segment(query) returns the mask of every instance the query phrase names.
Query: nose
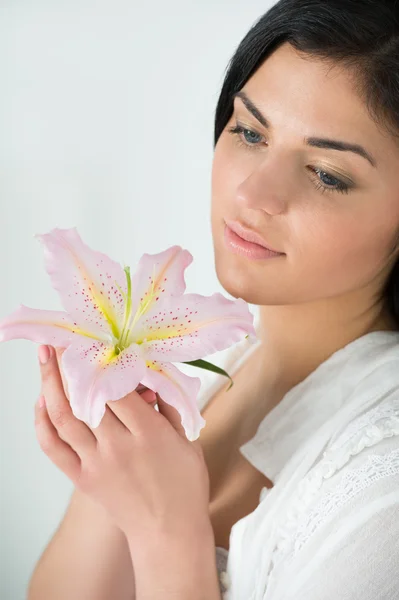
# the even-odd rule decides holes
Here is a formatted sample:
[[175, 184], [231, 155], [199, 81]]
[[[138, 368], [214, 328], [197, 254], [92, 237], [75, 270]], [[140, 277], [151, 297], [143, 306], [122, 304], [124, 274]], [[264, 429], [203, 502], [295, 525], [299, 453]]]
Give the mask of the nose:
[[278, 160], [269, 156], [261, 163], [254, 166], [248, 176], [239, 184], [236, 194], [237, 201], [244, 209], [260, 209], [271, 215], [277, 215], [283, 212], [286, 207], [286, 200], [289, 196], [289, 189], [288, 189], [290, 178], [284, 168], [282, 159]]

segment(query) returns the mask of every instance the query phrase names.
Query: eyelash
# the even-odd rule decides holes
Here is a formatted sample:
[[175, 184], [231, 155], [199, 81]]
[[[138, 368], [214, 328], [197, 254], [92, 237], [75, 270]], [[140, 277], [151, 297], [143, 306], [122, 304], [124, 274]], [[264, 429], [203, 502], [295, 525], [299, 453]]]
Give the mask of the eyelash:
[[[351, 188], [351, 186], [338, 179], [322, 169], [310, 167], [309, 168], [312, 172], [317, 173], [323, 174], [332, 179], [336, 181], [335, 187], [328, 187], [322, 183], [318, 176], [317, 181], [312, 178], [314, 182], [316, 189], [321, 190], [321, 194], [326, 191], [333, 192], [348, 193]], [[257, 136], [261, 136], [257, 132], [239, 125], [232, 127], [227, 129], [229, 133], [236, 136], [236, 142], [240, 145], [248, 149], [257, 145], [255, 144], [250, 144], [242, 140], [241, 134], [248, 132]]]

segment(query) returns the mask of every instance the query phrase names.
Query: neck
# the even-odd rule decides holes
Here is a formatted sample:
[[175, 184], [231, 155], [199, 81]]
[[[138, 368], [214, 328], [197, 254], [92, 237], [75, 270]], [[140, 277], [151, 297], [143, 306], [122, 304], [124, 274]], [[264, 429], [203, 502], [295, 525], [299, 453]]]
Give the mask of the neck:
[[386, 331], [398, 329], [391, 317], [379, 309], [366, 310], [361, 306], [360, 299], [355, 294], [350, 297], [346, 296], [339, 299], [325, 299], [316, 302], [279, 306], [260, 306], [260, 332], [261, 344], [257, 363], [260, 367], [258, 381], [263, 382], [284, 393], [303, 380], [334, 353], [356, 339], [373, 331]]

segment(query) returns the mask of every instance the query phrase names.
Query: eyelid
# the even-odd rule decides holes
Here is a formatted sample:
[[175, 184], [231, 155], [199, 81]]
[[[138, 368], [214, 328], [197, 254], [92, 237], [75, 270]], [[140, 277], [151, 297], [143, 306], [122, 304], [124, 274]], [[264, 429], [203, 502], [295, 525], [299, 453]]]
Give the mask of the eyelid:
[[[239, 126], [245, 129], [248, 129], [261, 136], [263, 136], [265, 135], [258, 130], [263, 128], [262, 127], [259, 123], [258, 125], [246, 124], [237, 119], [236, 120], [236, 126]], [[259, 128], [258, 126], [259, 124]]]
[[325, 170], [328, 174], [341, 180], [346, 184], [351, 187], [355, 186], [355, 182], [347, 175], [339, 171], [338, 171], [333, 167], [329, 165], [324, 165], [321, 163], [316, 167], [322, 170], [326, 169]]

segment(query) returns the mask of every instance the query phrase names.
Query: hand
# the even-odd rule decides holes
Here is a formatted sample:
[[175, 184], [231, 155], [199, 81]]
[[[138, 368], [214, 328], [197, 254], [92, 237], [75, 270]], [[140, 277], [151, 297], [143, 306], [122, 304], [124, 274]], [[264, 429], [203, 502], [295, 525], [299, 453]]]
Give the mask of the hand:
[[[145, 388], [141, 394], [135, 390], [123, 398], [106, 404], [106, 411], [99, 426], [93, 429], [73, 415], [68, 399], [65, 379], [56, 359], [62, 356], [62, 349], [58, 349], [56, 354], [51, 346], [52, 355], [46, 364], [40, 366], [45, 407], [41, 409], [36, 405], [35, 425], [39, 445], [52, 462], [66, 474], [78, 489], [103, 506], [113, 520], [131, 540], [135, 539], [140, 547], [144, 544], [148, 536], [164, 533], [168, 536], [189, 536], [209, 525], [209, 477], [199, 440], [192, 442], [186, 439], [179, 413], [158, 396], [151, 406], [145, 398], [151, 397], [151, 391]], [[159, 413], [152, 407], [158, 402]]]

